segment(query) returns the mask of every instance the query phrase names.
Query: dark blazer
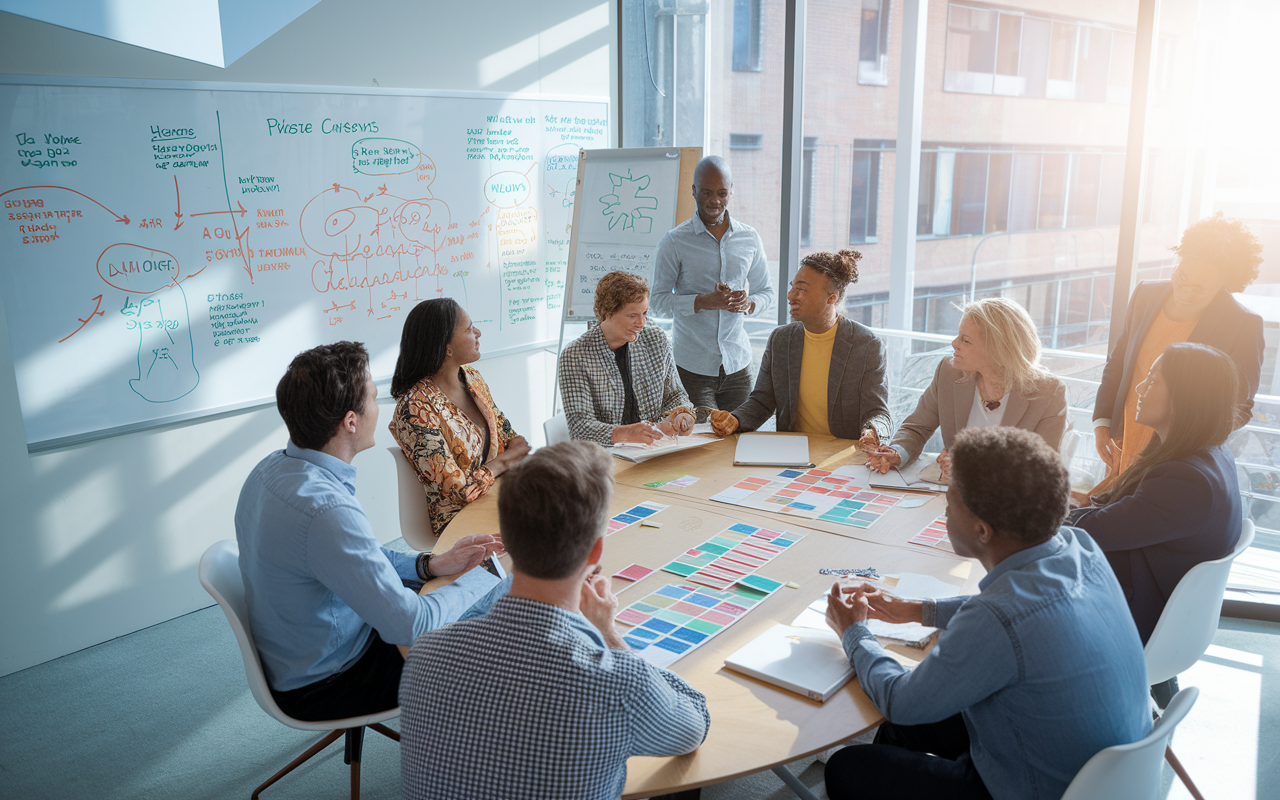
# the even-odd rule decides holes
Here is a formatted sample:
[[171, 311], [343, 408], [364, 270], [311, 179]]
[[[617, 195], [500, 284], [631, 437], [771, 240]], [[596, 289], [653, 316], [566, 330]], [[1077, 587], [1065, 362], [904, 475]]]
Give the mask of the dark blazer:
[[[1242, 383], [1235, 427], [1242, 427], [1252, 416], [1253, 398], [1258, 390], [1265, 346], [1262, 319], [1242, 306], [1224, 289], [1218, 293], [1204, 312], [1187, 341], [1211, 345], [1230, 356], [1238, 368]], [[1145, 338], [1171, 290], [1171, 281], [1140, 282], [1130, 298], [1124, 327], [1107, 361], [1096, 397], [1093, 420], [1111, 418], [1111, 438], [1121, 440], [1123, 430], [1126, 394], [1131, 382], [1134, 362]]]
[[1179, 581], [1194, 565], [1226, 556], [1234, 549], [1241, 532], [1243, 513], [1233, 454], [1225, 445], [1218, 445], [1186, 458], [1152, 467], [1135, 492], [1107, 506], [1079, 508], [1068, 516], [1068, 524], [1085, 529], [1103, 549], [1123, 589], [1144, 644], [1150, 636], [1169, 597]]
[[[888, 441], [891, 429], [885, 373], [884, 345], [868, 328], [856, 322], [841, 317], [832, 350], [828, 386], [828, 423], [831, 434], [839, 438], [858, 439], [866, 426], [874, 427], [882, 441]], [[796, 431], [800, 376], [805, 340], [803, 323], [794, 322], [774, 329], [769, 338], [754, 389], [745, 403], [731, 413], [739, 419], [739, 431], [754, 431], [776, 411], [778, 432]]]
[[[950, 358], [942, 358], [938, 364], [932, 382], [922, 395], [915, 409], [899, 427], [890, 445], [903, 448], [903, 465], [909, 464], [917, 458], [934, 432], [940, 427], [944, 448], [950, 448], [956, 432], [966, 427], [973, 407], [976, 384], [973, 380], [963, 381], [963, 372], [952, 366]], [[1066, 385], [1056, 377], [1047, 376], [1032, 397], [1011, 392], [1000, 423], [1004, 426], [1018, 427], [1039, 434], [1053, 450], [1058, 450], [1066, 425]]]

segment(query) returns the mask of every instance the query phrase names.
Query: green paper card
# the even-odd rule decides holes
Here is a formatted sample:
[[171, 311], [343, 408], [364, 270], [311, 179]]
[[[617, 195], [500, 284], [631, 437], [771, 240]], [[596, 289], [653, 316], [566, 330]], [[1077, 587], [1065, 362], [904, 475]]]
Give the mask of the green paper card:
[[777, 590], [783, 585], [782, 582], [773, 580], [757, 575], [749, 575], [739, 580], [738, 584], [745, 587], [758, 590], [766, 593], [770, 593]]
[[698, 567], [693, 566], [677, 562], [672, 562], [661, 569], [676, 574], [683, 577], [687, 577], [697, 571]]

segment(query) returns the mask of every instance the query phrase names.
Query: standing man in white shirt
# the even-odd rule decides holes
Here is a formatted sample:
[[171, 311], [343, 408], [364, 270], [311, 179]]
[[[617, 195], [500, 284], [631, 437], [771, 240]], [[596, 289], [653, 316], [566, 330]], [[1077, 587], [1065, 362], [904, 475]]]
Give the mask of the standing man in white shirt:
[[745, 402], [752, 388], [750, 343], [743, 323], [744, 317], [766, 314], [776, 298], [767, 266], [762, 240], [754, 228], [729, 216], [728, 204], [732, 194], [732, 175], [723, 157], [707, 155], [695, 168], [692, 189], [698, 213], [666, 234], [658, 246], [651, 305], [653, 315], [673, 319], [674, 337], [673, 350], [679, 376], [694, 406], [733, 410]]

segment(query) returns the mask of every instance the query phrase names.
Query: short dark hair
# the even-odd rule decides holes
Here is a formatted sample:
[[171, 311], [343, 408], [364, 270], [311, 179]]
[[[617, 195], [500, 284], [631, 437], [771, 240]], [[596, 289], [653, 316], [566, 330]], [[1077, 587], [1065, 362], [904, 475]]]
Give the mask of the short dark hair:
[[600, 445], [582, 440], [572, 440], [536, 450], [504, 475], [498, 502], [500, 528], [503, 540], [517, 570], [534, 578], [552, 580], [567, 578], [584, 565], [596, 540], [604, 534], [614, 489], [612, 459]]
[[861, 252], [851, 249], [844, 249], [837, 252], [816, 252], [804, 257], [801, 262], [801, 266], [806, 266], [824, 275], [831, 291], [843, 297], [848, 285], [857, 282], [858, 278], [857, 262], [862, 258]]
[[366, 388], [369, 360], [368, 352], [361, 342], [340, 341], [301, 352], [294, 358], [276, 387], [277, 407], [286, 425], [292, 442], [299, 447], [315, 450], [322, 449], [333, 437], [343, 419], [349, 411], [361, 412], [367, 400]]
[[437, 374], [442, 367], [446, 358], [448, 346], [452, 340], [461, 308], [451, 297], [439, 297], [418, 303], [407, 315], [402, 331], [400, 349], [391, 385], [391, 396], [398, 398], [407, 393], [422, 379]]
[[1258, 277], [1263, 247], [1257, 236], [1239, 219], [1228, 218], [1220, 211], [1209, 217], [1201, 219], [1191, 225], [1184, 231], [1179, 244], [1170, 248], [1181, 258], [1196, 258], [1214, 265], [1221, 274], [1226, 292], [1241, 292]]
[[1018, 428], [1001, 426], [964, 429], [958, 432], [949, 451], [951, 459], [951, 481], [963, 503], [974, 516], [990, 525], [997, 533], [1029, 546], [1041, 543], [1052, 537], [1067, 515], [1069, 508], [1070, 484], [1068, 472], [1057, 452], [1035, 433]]

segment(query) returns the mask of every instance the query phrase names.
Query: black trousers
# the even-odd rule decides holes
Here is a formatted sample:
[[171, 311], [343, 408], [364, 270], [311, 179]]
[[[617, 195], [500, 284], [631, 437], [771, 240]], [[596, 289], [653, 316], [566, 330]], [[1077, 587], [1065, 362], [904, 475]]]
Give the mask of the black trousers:
[[364, 655], [345, 670], [321, 680], [294, 690], [280, 692], [273, 689], [272, 694], [282, 711], [294, 718], [305, 721], [328, 720], [367, 715], [394, 708], [398, 705], [398, 691], [404, 660], [397, 647], [384, 643], [375, 631], [372, 640]]
[[727, 375], [722, 365], [717, 376], [705, 376], [677, 367], [678, 375], [693, 406], [733, 411], [746, 401], [752, 388], [752, 379], [749, 366]]
[[909, 726], [885, 722], [878, 731], [873, 744], [847, 747], [834, 754], [825, 767], [826, 790], [831, 800], [850, 800], [857, 798], [916, 800], [991, 800], [991, 796], [973, 765], [969, 753], [969, 737], [961, 715], [956, 715], [937, 723]]

